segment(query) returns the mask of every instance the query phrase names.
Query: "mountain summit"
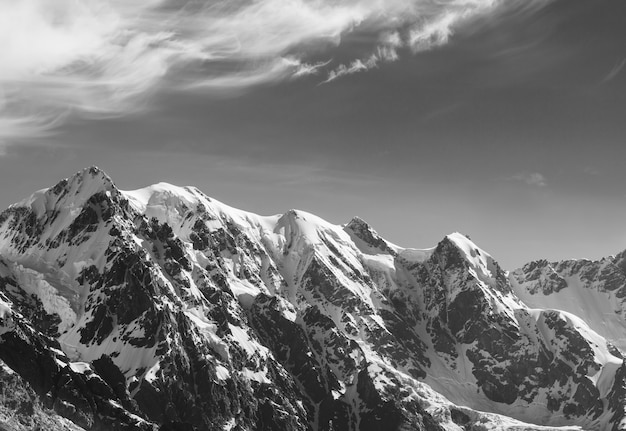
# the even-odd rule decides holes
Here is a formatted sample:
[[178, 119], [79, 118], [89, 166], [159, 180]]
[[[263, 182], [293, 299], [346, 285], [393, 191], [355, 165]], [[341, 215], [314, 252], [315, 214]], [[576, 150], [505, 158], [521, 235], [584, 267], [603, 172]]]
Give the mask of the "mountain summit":
[[166, 430], [465, 430], [626, 429], [626, 368], [623, 364], [626, 281], [622, 256], [599, 261], [533, 262], [509, 274], [467, 237], [455, 232], [428, 249], [402, 248], [384, 239], [360, 217], [340, 227], [298, 209], [276, 216], [261, 216], [229, 207], [194, 188], [161, 183], [135, 191], [120, 191], [106, 174], [93, 166], [6, 209], [0, 218], [0, 380], [15, 391], [5, 393], [0, 418], [9, 429]]

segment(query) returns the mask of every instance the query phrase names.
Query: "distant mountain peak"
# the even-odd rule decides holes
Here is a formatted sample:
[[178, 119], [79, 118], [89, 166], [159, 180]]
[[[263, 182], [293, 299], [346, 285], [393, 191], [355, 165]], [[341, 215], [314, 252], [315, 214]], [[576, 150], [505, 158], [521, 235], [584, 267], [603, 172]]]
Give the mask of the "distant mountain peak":
[[91, 167], [83, 169], [67, 179], [58, 183], [53, 189], [61, 187], [69, 191], [75, 191], [76, 194], [88, 195], [90, 193], [102, 191], [118, 192], [118, 190], [110, 176], [105, 172], [96, 166], [91, 166]]
[[506, 280], [506, 275], [495, 259], [489, 253], [478, 247], [467, 235], [456, 232], [446, 236], [437, 246], [436, 251], [444, 255], [448, 256], [445, 260], [447, 266], [451, 266], [462, 265], [466, 266], [475, 277], [487, 285], [500, 289], [509, 290]]
[[376, 230], [373, 229], [371, 225], [361, 218], [357, 216], [355, 216], [345, 225], [344, 230], [360, 240], [369, 247], [372, 247], [377, 250], [395, 255], [397, 252], [392, 245], [381, 237]]
[[119, 195], [119, 191], [109, 176], [103, 171], [94, 165], [78, 172], [72, 176], [60, 181], [53, 187], [40, 190], [36, 192], [28, 198], [11, 206], [12, 207], [26, 207], [30, 208], [39, 216], [54, 210], [58, 207], [66, 206], [71, 203], [75, 207], [80, 207], [93, 195], [100, 192], [106, 193], [117, 196]]

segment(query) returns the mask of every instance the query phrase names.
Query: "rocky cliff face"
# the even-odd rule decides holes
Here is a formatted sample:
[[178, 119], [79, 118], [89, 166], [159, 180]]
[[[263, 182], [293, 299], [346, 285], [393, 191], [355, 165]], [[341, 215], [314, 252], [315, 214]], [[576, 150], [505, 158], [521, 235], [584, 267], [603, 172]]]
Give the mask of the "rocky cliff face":
[[[8, 209], [0, 215], [0, 359], [35, 392], [46, 411], [62, 416], [84, 429], [311, 430], [384, 430], [541, 429], [540, 425], [592, 429], [616, 428], [624, 416], [625, 375], [619, 341], [590, 325], [573, 310], [527, 303], [539, 292], [565, 293], [573, 268], [565, 278], [540, 265], [513, 273], [509, 278], [492, 257], [461, 234], [448, 235], [434, 248], [423, 250], [401, 248], [385, 240], [360, 218], [338, 227], [300, 210], [267, 218], [233, 209], [190, 187], [182, 188], [163, 183], [132, 192], [119, 191], [104, 172], [92, 167]], [[623, 273], [599, 270], [612, 298], [618, 298]]]

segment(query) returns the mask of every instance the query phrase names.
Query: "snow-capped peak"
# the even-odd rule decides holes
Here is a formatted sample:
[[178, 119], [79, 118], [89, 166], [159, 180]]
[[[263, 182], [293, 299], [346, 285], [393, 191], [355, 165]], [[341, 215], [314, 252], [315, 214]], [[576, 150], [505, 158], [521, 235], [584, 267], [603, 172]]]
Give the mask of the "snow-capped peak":
[[354, 217], [350, 222], [345, 225], [344, 229], [352, 238], [355, 243], [363, 252], [370, 253], [388, 253], [394, 255], [397, 253], [400, 248], [391, 244], [385, 240], [365, 221], [359, 217]]
[[111, 179], [104, 171], [95, 166], [93, 166], [82, 170], [68, 178], [62, 180], [53, 187], [42, 189], [36, 192], [28, 198], [11, 206], [12, 208], [25, 207], [32, 209], [35, 214], [39, 217], [46, 213], [62, 207], [72, 207], [77, 208], [82, 207], [87, 200], [96, 193], [104, 192], [110, 195], [120, 193]]
[[456, 232], [446, 236], [446, 239], [450, 241], [460, 251], [462, 256], [469, 266], [471, 271], [474, 272], [478, 279], [489, 285], [496, 285], [496, 279], [502, 270], [492, 256], [480, 248], [469, 238], [461, 233]]
[[155, 216], [160, 219], [165, 216], [162, 212], [176, 212], [180, 216], [190, 208], [195, 208], [200, 199], [194, 188], [188, 187], [180, 187], [165, 182], [161, 182], [156, 184], [136, 190], [128, 191], [122, 191], [122, 194], [128, 199], [130, 204], [139, 212], [148, 216]]
[[294, 244], [297, 242], [302, 242], [312, 245], [324, 242], [322, 236], [329, 235], [339, 240], [347, 243], [350, 242], [349, 236], [342, 230], [340, 226], [332, 224], [313, 214], [300, 210], [291, 209], [281, 216], [276, 225], [275, 232], [280, 233], [286, 238], [289, 244]]

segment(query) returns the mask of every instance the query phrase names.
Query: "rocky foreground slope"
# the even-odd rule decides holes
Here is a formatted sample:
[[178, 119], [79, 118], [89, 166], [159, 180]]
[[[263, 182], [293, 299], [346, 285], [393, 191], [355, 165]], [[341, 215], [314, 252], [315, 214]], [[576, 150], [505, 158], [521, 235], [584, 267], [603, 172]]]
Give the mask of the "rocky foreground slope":
[[[422, 250], [397, 247], [380, 237], [368, 224], [357, 218], [342, 226], [330, 224], [311, 214], [293, 210], [282, 215], [263, 217], [228, 207], [192, 187], [182, 188], [163, 183], [131, 192], [120, 191], [106, 174], [93, 166], [7, 209], [0, 216], [0, 359], [3, 363], [2, 388], [11, 380], [38, 395], [31, 403], [61, 429], [128, 430], [454, 430], [625, 429], [626, 368], [623, 363], [626, 276], [620, 256], [603, 262], [550, 264], [540, 260], [508, 275], [491, 256], [461, 234], [449, 234], [434, 248]], [[11, 422], [0, 414], [0, 428], [20, 429]]]

